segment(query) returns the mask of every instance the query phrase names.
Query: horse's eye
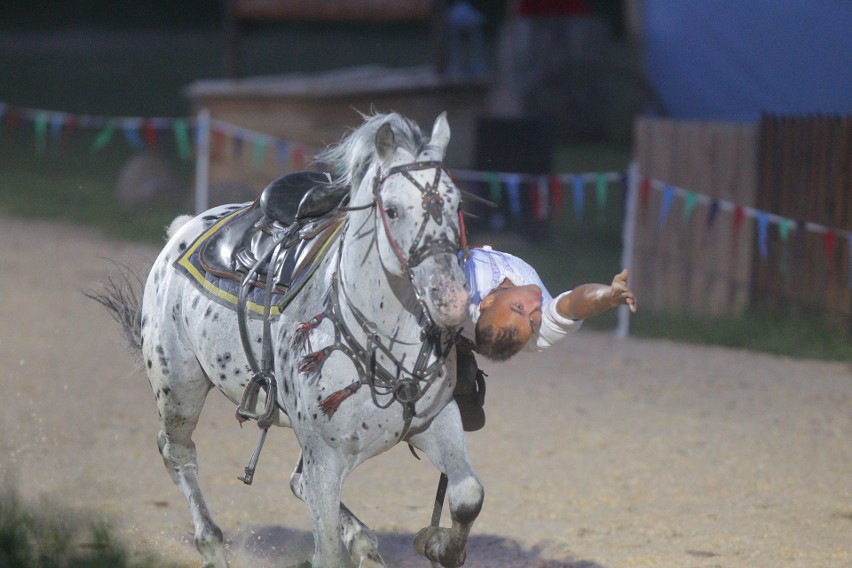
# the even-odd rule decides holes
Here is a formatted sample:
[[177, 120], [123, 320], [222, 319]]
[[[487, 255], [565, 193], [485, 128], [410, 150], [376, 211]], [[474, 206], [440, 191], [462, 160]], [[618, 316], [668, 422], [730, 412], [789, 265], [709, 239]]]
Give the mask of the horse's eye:
[[398, 209], [394, 206], [390, 206], [386, 208], [386, 213], [389, 219], [396, 219], [399, 215]]

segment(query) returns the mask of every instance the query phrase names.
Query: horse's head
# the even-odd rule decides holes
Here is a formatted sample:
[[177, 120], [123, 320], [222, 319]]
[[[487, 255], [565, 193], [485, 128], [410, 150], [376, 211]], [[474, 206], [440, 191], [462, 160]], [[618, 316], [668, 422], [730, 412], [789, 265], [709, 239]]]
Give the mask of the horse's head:
[[441, 165], [450, 137], [450, 129], [444, 113], [435, 120], [430, 140], [414, 146], [398, 141], [390, 120], [376, 130], [375, 151], [377, 162], [372, 177], [366, 176], [361, 185], [371, 184], [372, 197], [376, 204], [375, 217], [377, 241], [380, 256], [384, 269], [395, 276], [409, 278], [419, 299], [434, 323], [444, 327], [455, 327], [463, 322], [468, 301], [468, 295], [465, 277], [458, 260], [461, 232], [459, 210], [461, 194]]

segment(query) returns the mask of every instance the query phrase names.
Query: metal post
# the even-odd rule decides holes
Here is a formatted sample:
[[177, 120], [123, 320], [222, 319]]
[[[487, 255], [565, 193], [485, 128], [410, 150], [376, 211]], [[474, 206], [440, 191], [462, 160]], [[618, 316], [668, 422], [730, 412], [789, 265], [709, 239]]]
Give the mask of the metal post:
[[[623, 244], [622, 260], [621, 264], [622, 268], [632, 269], [637, 207], [639, 188], [639, 170], [638, 163], [634, 161], [628, 166], [627, 183], [627, 193], [625, 217], [622, 236]], [[620, 305], [618, 312], [618, 321], [616, 332], [617, 338], [626, 338], [629, 334], [630, 310], [627, 305]]]
[[197, 134], [196, 171], [195, 198], [195, 213], [199, 214], [205, 211], [209, 208], [209, 178], [210, 156], [210, 139], [211, 121], [209, 109], [203, 108], [198, 112], [196, 124]]

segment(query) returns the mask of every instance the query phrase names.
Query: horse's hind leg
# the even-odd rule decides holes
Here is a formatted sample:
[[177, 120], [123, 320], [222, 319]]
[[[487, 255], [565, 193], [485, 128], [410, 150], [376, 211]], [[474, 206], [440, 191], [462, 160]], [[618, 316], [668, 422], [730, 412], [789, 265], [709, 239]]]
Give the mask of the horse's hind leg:
[[156, 397], [161, 428], [158, 437], [158, 445], [167, 470], [188, 501], [195, 528], [195, 544], [203, 559], [203, 568], [223, 568], [227, 566], [224, 554], [224, 545], [222, 532], [212, 519], [199, 486], [195, 445], [191, 437], [196, 426], [208, 392], [212, 386], [194, 356], [189, 353], [175, 353], [159, 343], [151, 346], [152, 353], [144, 353], [149, 365], [149, 378]]
[[437, 468], [446, 474], [448, 478], [447, 494], [452, 522], [452, 528], [428, 527], [421, 530], [415, 538], [414, 546], [417, 552], [446, 568], [456, 568], [465, 562], [467, 539], [473, 524], [481, 509], [484, 498], [484, 488], [474, 472], [469, 460], [460, 418], [456, 404], [452, 401], [435, 419], [429, 429], [410, 437], [409, 441], [416, 447], [424, 451]]
[[[373, 531], [362, 522], [341, 502], [340, 507], [340, 536], [351, 558], [358, 568], [385, 568], [385, 564], [378, 551], [378, 540]], [[304, 500], [302, 496], [303, 489], [302, 464], [301, 456], [299, 463], [291, 476], [290, 482], [291, 490], [300, 500]]]

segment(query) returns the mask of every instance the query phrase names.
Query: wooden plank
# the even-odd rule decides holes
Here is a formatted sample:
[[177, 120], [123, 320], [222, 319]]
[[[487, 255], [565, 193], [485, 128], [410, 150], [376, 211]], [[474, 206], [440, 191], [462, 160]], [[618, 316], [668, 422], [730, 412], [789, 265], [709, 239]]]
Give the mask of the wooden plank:
[[[685, 200], [681, 197], [674, 200], [665, 227], [658, 226], [663, 198], [662, 190], [654, 189], [637, 225], [637, 258], [636, 279], [637, 293], [642, 289], [645, 306], [656, 311], [700, 313], [736, 313], [746, 305], [751, 262], [750, 255], [752, 244], [750, 239], [737, 239], [736, 252], [732, 252], [735, 243], [731, 231], [731, 213], [720, 212], [710, 228], [707, 223], [708, 205], [698, 206], [685, 224], [680, 223]], [[753, 204], [755, 171], [753, 145], [756, 139], [754, 126], [677, 121], [658, 119], [644, 119], [636, 122], [636, 156], [643, 174], [686, 190], [729, 200], [746, 205]], [[747, 186], [741, 191], [736, 188], [741, 185]]]

